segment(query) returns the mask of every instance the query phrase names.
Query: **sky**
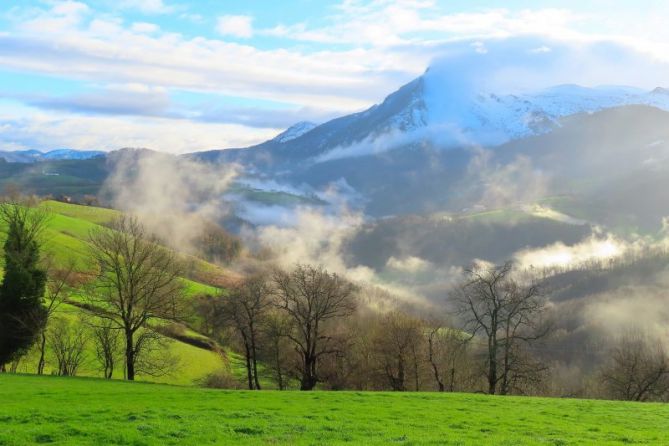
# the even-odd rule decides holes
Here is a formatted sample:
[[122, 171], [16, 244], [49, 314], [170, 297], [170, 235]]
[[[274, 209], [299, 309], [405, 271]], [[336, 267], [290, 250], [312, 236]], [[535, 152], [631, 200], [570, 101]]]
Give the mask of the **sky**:
[[[444, 70], [484, 77], [492, 65], [499, 75], [499, 63], [533, 68], [519, 76], [507, 77], [506, 88], [537, 88], [558, 83], [576, 83], [588, 86], [622, 83], [642, 88], [669, 86], [669, 26], [669, 1], [548, 1], [346, 0], [342, 1], [118, 0], [1, 0], [0, 5], [0, 150], [38, 149], [43, 151], [60, 148], [112, 150], [124, 147], [142, 147], [173, 153], [247, 146], [269, 139], [290, 125], [305, 120], [319, 123], [347, 113], [363, 110], [422, 73], [436, 60]], [[551, 62], [538, 64], [532, 59], [541, 54]], [[518, 53], [517, 42], [533, 45]], [[510, 41], [514, 51], [498, 50]]]

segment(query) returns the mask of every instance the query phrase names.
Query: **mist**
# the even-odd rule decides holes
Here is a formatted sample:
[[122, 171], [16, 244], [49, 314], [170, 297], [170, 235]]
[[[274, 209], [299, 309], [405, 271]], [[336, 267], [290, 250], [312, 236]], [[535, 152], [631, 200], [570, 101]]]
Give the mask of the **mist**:
[[114, 157], [110, 159], [111, 172], [102, 189], [101, 195], [109, 197], [114, 208], [136, 215], [149, 230], [172, 247], [184, 252], [194, 254], [198, 252], [194, 241], [201, 236], [207, 224], [218, 222], [229, 213], [229, 206], [223, 198], [224, 194], [238, 174], [238, 168], [234, 166], [217, 166], [200, 163], [152, 151], [127, 149], [114, 153]]

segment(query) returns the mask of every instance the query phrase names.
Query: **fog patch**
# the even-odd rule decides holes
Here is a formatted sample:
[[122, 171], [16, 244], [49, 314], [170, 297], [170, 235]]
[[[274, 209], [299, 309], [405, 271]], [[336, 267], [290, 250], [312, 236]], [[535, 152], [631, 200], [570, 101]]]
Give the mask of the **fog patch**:
[[204, 164], [151, 151], [130, 149], [112, 153], [111, 157], [113, 164], [113, 169], [103, 187], [102, 195], [110, 197], [114, 208], [137, 215], [148, 229], [172, 247], [181, 251], [195, 253], [195, 239], [201, 236], [206, 224], [219, 221], [227, 212], [229, 207], [222, 197], [239, 170], [234, 166], [228, 166]]

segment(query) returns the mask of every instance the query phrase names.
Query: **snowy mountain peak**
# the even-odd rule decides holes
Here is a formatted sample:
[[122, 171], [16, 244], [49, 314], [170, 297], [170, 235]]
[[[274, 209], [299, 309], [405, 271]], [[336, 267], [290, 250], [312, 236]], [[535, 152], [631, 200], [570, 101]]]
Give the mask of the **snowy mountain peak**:
[[317, 126], [314, 122], [302, 121], [295, 124], [276, 136], [273, 140], [282, 143], [295, 139], [299, 137], [308, 132]]

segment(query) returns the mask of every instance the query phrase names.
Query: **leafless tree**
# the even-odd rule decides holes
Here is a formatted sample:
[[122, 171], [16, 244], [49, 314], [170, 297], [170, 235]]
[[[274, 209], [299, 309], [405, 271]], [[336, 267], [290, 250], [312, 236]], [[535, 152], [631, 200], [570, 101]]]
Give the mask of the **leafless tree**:
[[[145, 329], [138, 332], [135, 338], [135, 372], [138, 374], [149, 376], [154, 378], [173, 374], [179, 371], [180, 364], [179, 357], [170, 352], [170, 348], [174, 341], [150, 329]], [[128, 377], [127, 367], [126, 369], [126, 377]]]
[[468, 339], [467, 335], [458, 330], [448, 326], [442, 322], [437, 320], [426, 322], [426, 331], [428, 358], [437, 387], [440, 392], [447, 391], [451, 392], [455, 391], [456, 385], [456, 379], [459, 368], [465, 368], [464, 362], [466, 361], [467, 351], [467, 343]]
[[193, 300], [193, 308], [194, 312], [198, 317], [198, 324], [200, 332], [210, 337], [214, 337], [224, 329], [224, 324], [226, 315], [223, 306], [223, 301], [220, 296], [209, 294], [203, 294], [196, 296]]
[[122, 344], [121, 333], [119, 329], [110, 320], [103, 320], [101, 323], [92, 327], [93, 339], [95, 347], [96, 358], [106, 379], [111, 379], [116, 365], [122, 352], [121, 348]]
[[272, 304], [272, 292], [265, 275], [255, 275], [248, 278], [221, 297], [225, 316], [231, 323], [243, 349], [247, 374], [248, 388], [252, 390], [261, 388], [258, 375], [258, 361], [262, 324]]
[[[46, 290], [44, 298], [45, 314], [45, 324], [47, 325], [52, 316], [66, 299], [72, 290], [76, 285], [76, 276], [75, 265], [73, 261], [68, 262], [64, 268], [57, 267], [53, 257], [48, 257], [45, 262], [45, 268], [47, 272], [47, 277]], [[41, 332], [41, 337], [39, 345], [39, 357], [37, 371], [39, 375], [43, 374], [46, 362], [46, 350], [47, 336], [45, 327]]]
[[550, 326], [542, 323], [542, 316], [546, 307], [546, 301], [539, 287], [534, 283], [522, 284], [511, 277], [512, 267], [511, 262], [500, 266], [480, 266], [467, 270], [468, 280], [453, 294], [456, 310], [464, 322], [464, 329], [474, 337], [483, 334], [486, 353], [485, 358], [488, 393], [493, 394], [497, 393], [506, 394], [513, 390], [515, 385], [535, 379], [546, 369], [543, 365], [529, 358], [523, 347], [548, 335]]
[[109, 226], [92, 231], [90, 235], [90, 252], [98, 267], [98, 276], [90, 298], [92, 306], [100, 309], [96, 314], [101, 318], [111, 321], [125, 335], [125, 367], [127, 380], [134, 380], [140, 353], [150, 351], [149, 347], [157, 341], [147, 328], [150, 321], [158, 319], [167, 320], [177, 320], [182, 314], [182, 285], [178, 260], [173, 252], [159, 245], [154, 237], [150, 235], [136, 217], [123, 216], [112, 222]]
[[601, 375], [608, 397], [619, 399], [635, 401], [664, 400], [669, 398], [669, 357], [660, 341], [650, 340], [647, 336], [637, 333], [630, 333], [622, 337], [610, 353], [610, 361], [603, 369]]
[[76, 376], [77, 372], [80, 367], [86, 360], [86, 348], [88, 341], [88, 334], [82, 321], [77, 320], [74, 324], [65, 319], [54, 319], [49, 331], [49, 342], [57, 363], [57, 373], [62, 376]]
[[351, 315], [356, 307], [353, 295], [355, 287], [335, 273], [330, 273], [321, 267], [298, 265], [290, 272], [276, 270], [273, 275], [276, 297], [276, 306], [287, 313], [292, 322], [293, 330], [288, 336], [299, 354], [301, 365], [299, 372], [301, 390], [312, 390], [319, 381], [318, 368], [319, 361], [323, 356], [337, 353], [336, 340], [332, 330], [328, 325], [331, 321]]
[[374, 338], [375, 351], [379, 369], [393, 391], [407, 391], [407, 377], [413, 377], [415, 390], [419, 390], [420, 384], [419, 380], [421, 367], [424, 360], [423, 327], [419, 320], [404, 313], [394, 311], [384, 316], [376, 331]]
[[291, 322], [283, 312], [273, 311], [267, 314], [263, 322], [262, 331], [263, 347], [261, 353], [266, 366], [271, 370], [273, 378], [279, 390], [286, 390], [289, 378], [289, 371], [292, 367], [292, 358], [294, 351], [291, 347], [291, 342], [288, 336], [292, 330]]

